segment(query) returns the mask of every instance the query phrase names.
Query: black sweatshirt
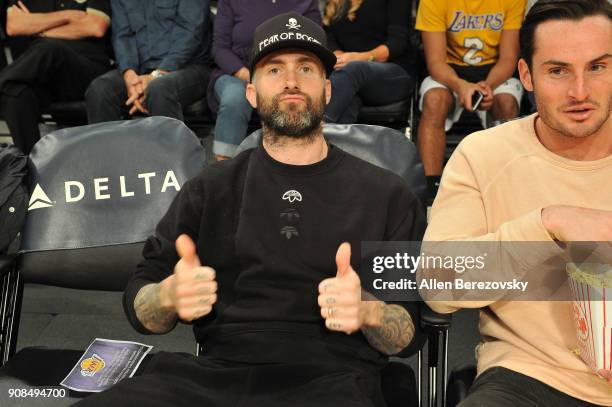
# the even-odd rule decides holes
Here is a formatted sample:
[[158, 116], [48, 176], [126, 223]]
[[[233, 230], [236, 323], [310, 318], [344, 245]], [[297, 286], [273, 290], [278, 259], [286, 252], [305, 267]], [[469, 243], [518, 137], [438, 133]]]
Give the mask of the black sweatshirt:
[[[309, 327], [326, 336], [340, 338], [351, 346], [370, 347], [362, 333], [347, 335], [326, 330], [317, 302], [318, 286], [321, 281], [336, 274], [335, 253], [342, 242], [349, 241], [353, 249], [351, 263], [356, 270], [359, 263], [358, 252], [361, 241], [400, 240], [421, 240], [425, 226], [425, 217], [418, 200], [399, 176], [360, 160], [331, 145], [326, 159], [312, 165], [294, 166], [274, 161], [262, 147], [243, 152], [234, 159], [210, 165], [198, 176], [186, 183], [157, 227], [155, 235], [149, 238], [143, 250], [144, 258], [126, 289], [124, 299], [125, 312], [133, 326], [142, 333], [150, 333], [137, 319], [133, 305], [136, 294], [145, 285], [162, 280], [171, 274], [178, 259], [174, 243], [179, 234], [186, 233], [195, 241], [201, 264], [215, 268], [218, 285], [218, 299], [211, 314], [193, 323], [196, 340], [205, 343], [223, 331], [250, 329], [254, 326], [279, 327], [284, 325]], [[416, 304], [403, 303], [413, 319], [419, 336], [418, 309]], [[412, 343], [422, 342], [420, 336]]]
[[364, 0], [360, 7], [355, 14], [355, 20], [351, 22], [346, 16], [351, 2], [347, 0], [345, 3], [344, 12], [340, 17], [333, 21], [329, 27], [325, 27], [328, 38], [328, 46], [332, 51], [339, 50], [346, 52], [364, 52], [369, 51], [381, 45], [386, 45], [389, 49], [389, 55], [388, 62], [392, 62], [401, 66], [409, 73], [414, 71], [413, 67], [414, 63], [413, 51], [409, 41], [411, 30], [411, 16], [412, 0]]

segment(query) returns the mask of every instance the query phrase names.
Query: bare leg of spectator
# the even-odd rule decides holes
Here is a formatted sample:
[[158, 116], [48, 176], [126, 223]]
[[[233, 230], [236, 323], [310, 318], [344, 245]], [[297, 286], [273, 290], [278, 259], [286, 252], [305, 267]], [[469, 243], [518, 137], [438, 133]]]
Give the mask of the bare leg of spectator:
[[427, 180], [427, 200], [432, 202], [436, 194], [442, 172], [446, 142], [445, 125], [445, 121], [454, 102], [454, 98], [448, 89], [442, 88], [430, 89], [424, 96], [423, 105], [423, 111], [419, 123], [417, 143]]
[[514, 96], [510, 94], [505, 93], [501, 93], [494, 96], [493, 104], [490, 112], [494, 119], [494, 120], [504, 122], [518, 117], [519, 113], [519, 107]]
[[419, 122], [418, 137], [417, 141], [426, 176], [440, 176], [442, 172], [446, 139], [444, 126], [449, 110], [454, 103], [452, 94], [446, 89], [436, 88], [428, 91], [424, 96], [423, 111]]

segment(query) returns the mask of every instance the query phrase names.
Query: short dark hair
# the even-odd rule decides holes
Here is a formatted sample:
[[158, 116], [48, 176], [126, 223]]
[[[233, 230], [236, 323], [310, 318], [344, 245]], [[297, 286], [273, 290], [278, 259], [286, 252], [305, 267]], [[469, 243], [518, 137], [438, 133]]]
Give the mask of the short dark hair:
[[520, 40], [521, 56], [527, 63], [530, 68], [532, 65], [532, 58], [535, 51], [534, 37], [537, 27], [544, 22], [552, 20], [563, 20], [578, 21], [587, 17], [603, 15], [612, 21], [612, 6], [608, 0], [539, 0], [532, 7], [527, 14], [520, 30]]

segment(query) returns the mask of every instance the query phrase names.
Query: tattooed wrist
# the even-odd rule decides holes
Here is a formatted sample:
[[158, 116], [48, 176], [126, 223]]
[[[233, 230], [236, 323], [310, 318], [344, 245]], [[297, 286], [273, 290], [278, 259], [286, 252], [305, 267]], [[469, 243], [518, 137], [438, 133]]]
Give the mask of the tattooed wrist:
[[415, 328], [409, 313], [403, 307], [396, 305], [389, 305], [379, 301], [376, 306], [380, 307], [381, 317], [380, 326], [376, 327], [368, 326], [364, 326], [362, 329], [363, 334], [371, 345], [382, 353], [389, 355], [397, 354], [409, 344], [414, 335]]
[[135, 298], [134, 303], [135, 312], [137, 317], [144, 327], [155, 333], [163, 333], [167, 332], [173, 328], [177, 320], [177, 316], [175, 312], [166, 308], [162, 307], [160, 297], [160, 284], [150, 284], [141, 288]]

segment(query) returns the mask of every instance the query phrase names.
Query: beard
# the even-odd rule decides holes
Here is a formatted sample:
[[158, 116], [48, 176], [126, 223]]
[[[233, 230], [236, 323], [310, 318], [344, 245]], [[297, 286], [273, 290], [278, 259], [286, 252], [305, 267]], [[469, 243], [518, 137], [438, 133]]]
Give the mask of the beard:
[[[315, 103], [311, 97], [299, 91], [286, 91], [275, 96], [270, 100], [263, 97], [257, 92], [257, 110], [263, 125], [264, 131], [274, 138], [285, 137], [304, 140], [313, 139], [321, 128], [325, 105], [325, 94], [323, 93], [320, 99]], [[306, 103], [302, 104], [291, 102], [287, 103], [284, 109], [280, 107], [280, 99], [288, 95], [298, 95], [304, 98]]]

